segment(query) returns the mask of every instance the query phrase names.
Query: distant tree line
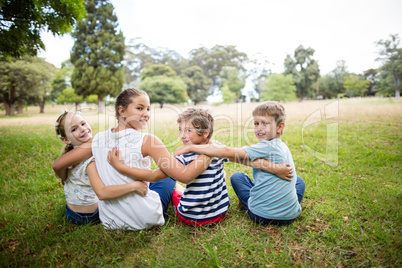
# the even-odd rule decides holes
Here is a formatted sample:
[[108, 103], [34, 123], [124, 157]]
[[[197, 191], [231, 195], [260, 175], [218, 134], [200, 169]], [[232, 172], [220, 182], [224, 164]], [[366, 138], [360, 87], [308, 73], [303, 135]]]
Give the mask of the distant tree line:
[[[287, 101], [309, 99], [327, 99], [341, 97], [371, 96], [376, 95], [400, 97], [400, 81], [402, 77], [402, 51], [398, 35], [390, 35], [389, 40], [380, 40], [376, 43], [380, 49], [378, 59], [383, 65], [377, 69], [369, 69], [360, 74], [351, 73], [347, 71], [346, 61], [338, 61], [333, 71], [321, 76], [318, 62], [314, 57], [314, 48], [299, 46], [284, 59], [284, 73], [272, 73], [269, 68], [269, 61], [261, 55], [249, 56], [235, 47], [217, 45], [211, 48], [202, 47], [191, 50], [187, 58], [168, 48], [152, 48], [141, 42], [139, 38], [129, 40], [126, 46], [123, 33], [118, 30], [118, 19], [109, 0], [87, 0], [84, 4], [78, 1], [68, 8], [44, 1], [26, 0], [0, 3], [0, 61], [0, 98], [7, 115], [15, 114], [15, 108], [21, 114], [23, 105], [39, 105], [42, 113], [46, 102], [66, 103], [97, 102], [100, 112], [104, 111], [105, 99], [112, 99], [120, 93], [123, 88], [137, 87], [146, 91], [149, 95], [152, 103], [158, 103], [160, 107], [168, 103], [172, 104], [191, 101], [195, 105], [205, 102], [209, 96], [218, 96], [223, 103], [241, 102], [248, 98], [254, 101], [268, 100]], [[37, 50], [44, 47], [37, 30], [47, 28], [57, 34], [64, 34], [77, 20], [73, 33], [74, 44], [69, 60], [65, 61], [60, 70], [36, 57]], [[33, 2], [27, 12], [35, 13], [20, 25], [33, 25], [37, 27], [30, 38], [15, 31], [9, 21], [19, 22], [18, 2]], [[62, 7], [68, 14], [58, 22], [54, 17], [46, 23], [40, 16], [46, 17], [45, 11], [56, 10]], [[254, 84], [253, 88], [245, 92], [246, 78]], [[42, 24], [34, 23], [38, 19]]]

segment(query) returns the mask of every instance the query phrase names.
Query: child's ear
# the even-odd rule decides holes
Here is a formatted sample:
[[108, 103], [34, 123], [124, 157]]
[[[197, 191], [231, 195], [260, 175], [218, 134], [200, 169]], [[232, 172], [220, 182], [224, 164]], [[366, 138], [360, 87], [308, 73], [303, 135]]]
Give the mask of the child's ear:
[[71, 143], [71, 141], [64, 137], [61, 138], [61, 139], [65, 144], [70, 145]]
[[202, 135], [204, 138], [208, 138], [209, 134], [210, 134], [210, 130], [208, 129], [204, 130], [204, 131]]
[[285, 123], [283, 122], [282, 122], [278, 124], [277, 127], [277, 133], [282, 133], [285, 127]]
[[125, 110], [123, 106], [119, 106], [118, 108], [118, 112], [121, 117], [124, 117]]

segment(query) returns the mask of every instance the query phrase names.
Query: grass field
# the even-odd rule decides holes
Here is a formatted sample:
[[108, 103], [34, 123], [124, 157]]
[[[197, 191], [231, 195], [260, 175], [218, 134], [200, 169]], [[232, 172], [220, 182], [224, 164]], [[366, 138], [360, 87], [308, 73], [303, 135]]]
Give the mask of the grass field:
[[[175, 218], [170, 207], [164, 226], [145, 231], [105, 231], [101, 225], [78, 226], [68, 223], [64, 218], [65, 201], [61, 181], [54, 175], [51, 164], [59, 155], [63, 146], [54, 133], [53, 124], [61, 109], [70, 107], [53, 106], [46, 107], [45, 114], [38, 114], [39, 107], [29, 107], [22, 116], [0, 117], [0, 267], [244, 267], [402, 267], [401, 171], [402, 133], [402, 103], [389, 99], [350, 99], [337, 101], [333, 100], [286, 103], [288, 118], [283, 140], [287, 143], [293, 155], [298, 173], [306, 182], [306, 190], [302, 206], [303, 212], [292, 224], [283, 227], [261, 226], [253, 223], [239, 206], [231, 185], [227, 182], [231, 203], [227, 218], [217, 226], [201, 227], [191, 227], [183, 225]], [[213, 106], [205, 106], [213, 111], [216, 121], [214, 138], [229, 146], [245, 146], [256, 142], [251, 129], [251, 112], [256, 103]], [[162, 110], [153, 106], [149, 131], [159, 137], [172, 153], [180, 145], [175, 121], [177, 113], [186, 108], [181, 106], [167, 106]], [[84, 114], [95, 132], [102, 131], [115, 124], [112, 107], [104, 114], [98, 115], [94, 109], [84, 108]], [[224, 165], [228, 178], [235, 170], [252, 174], [251, 168], [231, 163]]]

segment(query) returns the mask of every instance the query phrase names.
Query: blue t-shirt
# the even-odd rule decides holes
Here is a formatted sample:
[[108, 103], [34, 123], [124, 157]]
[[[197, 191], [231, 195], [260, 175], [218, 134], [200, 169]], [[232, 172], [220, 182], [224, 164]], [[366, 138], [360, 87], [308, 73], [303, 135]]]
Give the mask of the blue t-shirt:
[[292, 181], [285, 181], [273, 174], [259, 169], [253, 168], [253, 176], [256, 184], [250, 189], [250, 197], [248, 201], [248, 206], [252, 213], [267, 219], [284, 220], [290, 220], [296, 218], [301, 212], [301, 207], [298, 201], [295, 187], [297, 175], [292, 156], [289, 149], [286, 144], [281, 141], [282, 140], [277, 138], [270, 140], [264, 140], [255, 145], [243, 147], [246, 152], [249, 156], [251, 160], [262, 158], [276, 164], [285, 163], [289, 163], [292, 167], [294, 171]]
[[[227, 159], [213, 158], [211, 163], [208, 168], [186, 186], [186, 190], [182, 193], [178, 207], [178, 211], [183, 218], [195, 221], [203, 221], [213, 219], [226, 214], [229, 206], [229, 197], [227, 191], [224, 173], [224, 162], [227, 162]], [[182, 164], [186, 166], [188, 165], [200, 155], [198, 154], [192, 153], [181, 155], [176, 157]]]

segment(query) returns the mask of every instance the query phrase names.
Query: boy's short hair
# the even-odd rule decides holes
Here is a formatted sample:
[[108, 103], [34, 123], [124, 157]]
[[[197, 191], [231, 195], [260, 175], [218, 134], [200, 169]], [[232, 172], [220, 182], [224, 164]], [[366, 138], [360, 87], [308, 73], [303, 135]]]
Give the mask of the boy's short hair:
[[274, 101], [267, 101], [255, 107], [255, 108], [252, 113], [253, 116], [272, 116], [277, 124], [284, 122], [285, 122], [286, 118], [286, 114], [285, 109], [281, 103]]
[[177, 123], [188, 122], [189, 122], [193, 125], [197, 132], [200, 137], [207, 129], [209, 130], [209, 134], [207, 138], [209, 139], [211, 138], [213, 133], [214, 119], [209, 110], [204, 109], [199, 107], [193, 107], [187, 109], [178, 116]]

